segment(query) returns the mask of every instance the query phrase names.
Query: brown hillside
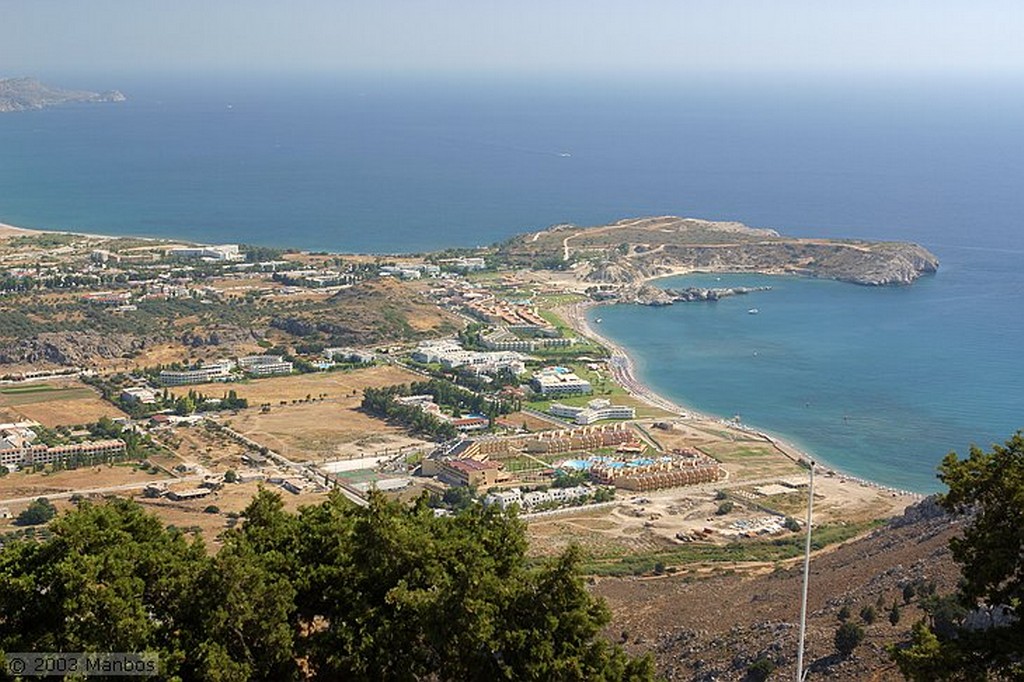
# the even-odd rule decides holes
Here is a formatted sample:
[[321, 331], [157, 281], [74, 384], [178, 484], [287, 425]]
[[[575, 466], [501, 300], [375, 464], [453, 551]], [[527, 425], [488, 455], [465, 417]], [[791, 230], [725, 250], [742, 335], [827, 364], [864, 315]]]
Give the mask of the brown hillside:
[[[681, 574], [652, 578], [602, 579], [591, 589], [607, 600], [615, 615], [607, 633], [634, 653], [653, 652], [660, 674], [670, 680], [743, 680], [750, 664], [765, 656], [779, 667], [772, 679], [792, 679], [798, 638], [802, 563], [798, 561], [783, 566], [736, 567], [735, 572], [719, 568], [712, 576], [695, 568]], [[804, 665], [814, 666], [808, 679], [865, 680], [900, 680], [899, 674], [885, 652], [885, 645], [908, 639], [911, 625], [922, 617], [915, 600], [904, 606], [902, 596], [904, 584], [935, 580], [939, 593], [953, 590], [958, 572], [946, 546], [959, 524], [939, 513], [929, 500], [907, 511], [907, 516], [863, 538], [823, 552], [812, 559]], [[839, 622], [837, 615], [843, 605], [849, 605], [852, 620], [863, 625], [868, 636], [848, 660], [835, 658], [833, 637]], [[869, 626], [858, 617], [862, 607], [874, 606], [879, 618]], [[894, 601], [900, 603], [901, 615], [898, 625], [891, 625], [887, 616]]]
[[362, 345], [386, 342], [411, 340], [454, 333], [461, 328], [462, 322], [458, 317], [440, 308], [425, 298], [409, 285], [391, 278], [382, 278], [361, 283], [340, 291], [324, 301], [309, 305], [275, 318], [270, 325], [297, 336], [313, 338], [335, 345]]

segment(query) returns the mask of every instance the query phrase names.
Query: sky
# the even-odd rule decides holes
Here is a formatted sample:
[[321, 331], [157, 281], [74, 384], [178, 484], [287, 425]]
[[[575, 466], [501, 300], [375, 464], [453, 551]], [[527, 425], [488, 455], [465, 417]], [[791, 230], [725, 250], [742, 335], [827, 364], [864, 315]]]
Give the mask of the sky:
[[614, 75], [716, 73], [847, 73], [1020, 74], [1024, 69], [1024, 1], [1006, 0], [411, 0], [0, 0], [0, 75], [13, 76], [70, 73], [222, 72], [285, 73], [357, 72]]

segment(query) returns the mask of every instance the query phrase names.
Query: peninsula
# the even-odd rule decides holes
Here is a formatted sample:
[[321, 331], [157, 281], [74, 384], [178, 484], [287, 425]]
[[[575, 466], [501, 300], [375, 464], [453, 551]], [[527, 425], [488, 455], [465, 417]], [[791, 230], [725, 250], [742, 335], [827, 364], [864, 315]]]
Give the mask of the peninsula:
[[1, 78], [0, 83], [0, 113], [42, 109], [72, 103], [99, 103], [122, 102], [126, 100], [125, 96], [117, 90], [104, 91], [100, 93], [80, 90], [69, 90], [48, 86], [33, 78]]
[[631, 285], [651, 278], [694, 271], [717, 272], [756, 272], [768, 274], [790, 274], [831, 279], [872, 286], [909, 284], [924, 274], [934, 273], [938, 267], [938, 259], [926, 249], [913, 243], [800, 238], [786, 237], [773, 230], [749, 227], [740, 223], [663, 216], [625, 220], [599, 227], [556, 226], [540, 232], [518, 236], [501, 245], [498, 254], [502, 262], [554, 269], [572, 269], [578, 279], [596, 284]]

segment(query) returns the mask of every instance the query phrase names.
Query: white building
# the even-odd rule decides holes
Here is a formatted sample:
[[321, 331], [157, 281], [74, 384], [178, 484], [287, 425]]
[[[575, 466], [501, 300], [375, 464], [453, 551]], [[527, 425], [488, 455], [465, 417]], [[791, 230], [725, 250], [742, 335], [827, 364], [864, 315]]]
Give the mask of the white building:
[[518, 488], [488, 494], [483, 500], [486, 505], [497, 504], [502, 511], [516, 504], [526, 511], [539, 505], [552, 503], [559, 504], [564, 504], [589, 495], [593, 492], [592, 488], [585, 486], [576, 486], [565, 488], [551, 488], [546, 491], [536, 491], [524, 493]]
[[228, 360], [222, 360], [211, 364], [185, 370], [162, 370], [159, 375], [159, 381], [166, 386], [176, 386], [229, 380], [234, 363]]
[[190, 258], [203, 259], [217, 261], [236, 261], [244, 259], [244, 254], [241, 253], [237, 244], [229, 244], [227, 245], [188, 247], [171, 248], [167, 255], [174, 258]]
[[534, 388], [543, 395], [569, 395], [584, 394], [592, 392], [592, 387], [589, 381], [581, 378], [566, 368], [558, 367], [547, 367], [534, 374], [532, 381]]
[[505, 351], [487, 352], [464, 350], [456, 340], [449, 340], [423, 342], [412, 355], [412, 359], [424, 363], [437, 363], [448, 369], [464, 367], [478, 374], [495, 374], [506, 370], [517, 376], [526, 370], [523, 355], [513, 351]]
[[157, 401], [157, 393], [153, 389], [146, 387], [130, 387], [122, 390], [120, 396], [123, 401], [128, 402], [137, 402], [143, 404], [155, 404]]
[[635, 419], [635, 407], [622, 405], [613, 405], [606, 399], [595, 399], [588, 402], [587, 407], [577, 407], [554, 403], [548, 409], [549, 413], [555, 416], [573, 420], [576, 424], [588, 425], [598, 421], [612, 419]]
[[487, 266], [483, 257], [458, 257], [460, 258], [447, 259], [441, 262], [457, 268], [463, 268], [470, 271], [478, 270], [482, 270]]
[[376, 358], [375, 354], [369, 351], [363, 351], [356, 349], [344, 347], [333, 347], [322, 350], [324, 357], [329, 361], [336, 362], [340, 361], [366, 364], [374, 362]]
[[404, 266], [384, 266], [380, 268], [379, 274], [383, 276], [390, 276], [399, 277], [403, 279], [420, 279], [423, 273], [418, 269], [414, 267]]
[[284, 361], [282, 356], [266, 355], [254, 355], [239, 358], [238, 365], [247, 373], [256, 377], [290, 374], [293, 370], [293, 362]]
[[489, 493], [484, 499], [484, 505], [496, 505], [503, 510], [507, 509], [514, 505], [522, 506], [523, 494], [519, 488], [511, 488], [513, 489], [497, 492]]

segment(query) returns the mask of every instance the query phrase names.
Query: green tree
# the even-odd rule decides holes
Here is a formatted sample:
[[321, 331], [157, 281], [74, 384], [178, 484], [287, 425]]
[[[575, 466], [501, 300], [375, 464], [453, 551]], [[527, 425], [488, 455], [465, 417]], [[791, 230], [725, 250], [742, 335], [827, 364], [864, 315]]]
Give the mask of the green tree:
[[771, 659], [767, 657], [761, 657], [747, 667], [746, 679], [750, 682], [766, 682], [777, 668], [776, 663]]
[[579, 574], [579, 552], [574, 549], [545, 564], [527, 560], [524, 525], [513, 515], [475, 505], [454, 516], [436, 517], [423, 497], [410, 509], [372, 493], [368, 507], [358, 507], [337, 494], [296, 514], [285, 512], [280, 496], [262, 489], [244, 511], [245, 523], [225, 533], [223, 549], [211, 556], [201, 541], [169, 528], [134, 502], [118, 499], [95, 505], [87, 501], [53, 522], [51, 538], [12, 541], [0, 548], [0, 651], [148, 650], [159, 654], [165, 678], [207, 680], [286, 680], [309, 679], [384, 680], [651, 680], [654, 674], [650, 658], [633, 659], [599, 635], [610, 619], [606, 606], [589, 594]]
[[57, 512], [55, 507], [46, 497], [40, 497], [32, 502], [25, 510], [20, 513], [16, 520], [19, 525], [39, 525], [47, 523], [55, 517]]
[[834, 638], [834, 644], [837, 652], [843, 657], [849, 657], [864, 638], [865, 633], [862, 627], [855, 623], [848, 621], [842, 623], [836, 630]]
[[892, 649], [892, 654], [904, 675], [913, 680], [968, 680], [993, 678], [1024, 679], [1024, 619], [1012, 618], [994, 623], [987, 629], [973, 630], [962, 628], [962, 621], [967, 612], [980, 606], [998, 609], [1007, 606], [1019, 609], [1024, 602], [1024, 435], [1019, 431], [1003, 445], [994, 445], [990, 453], [973, 446], [967, 459], [959, 459], [955, 453], [948, 454], [941, 463], [939, 476], [949, 491], [939, 497], [939, 504], [951, 513], [963, 515], [967, 522], [962, 534], [950, 541], [953, 558], [962, 567], [957, 593], [949, 598], [932, 596], [922, 599], [922, 604], [929, 612], [932, 622], [916, 624], [910, 646]]
[[901, 611], [898, 603], [894, 601], [891, 608], [889, 612], [889, 621], [892, 626], [896, 626], [900, 622], [901, 616]]

